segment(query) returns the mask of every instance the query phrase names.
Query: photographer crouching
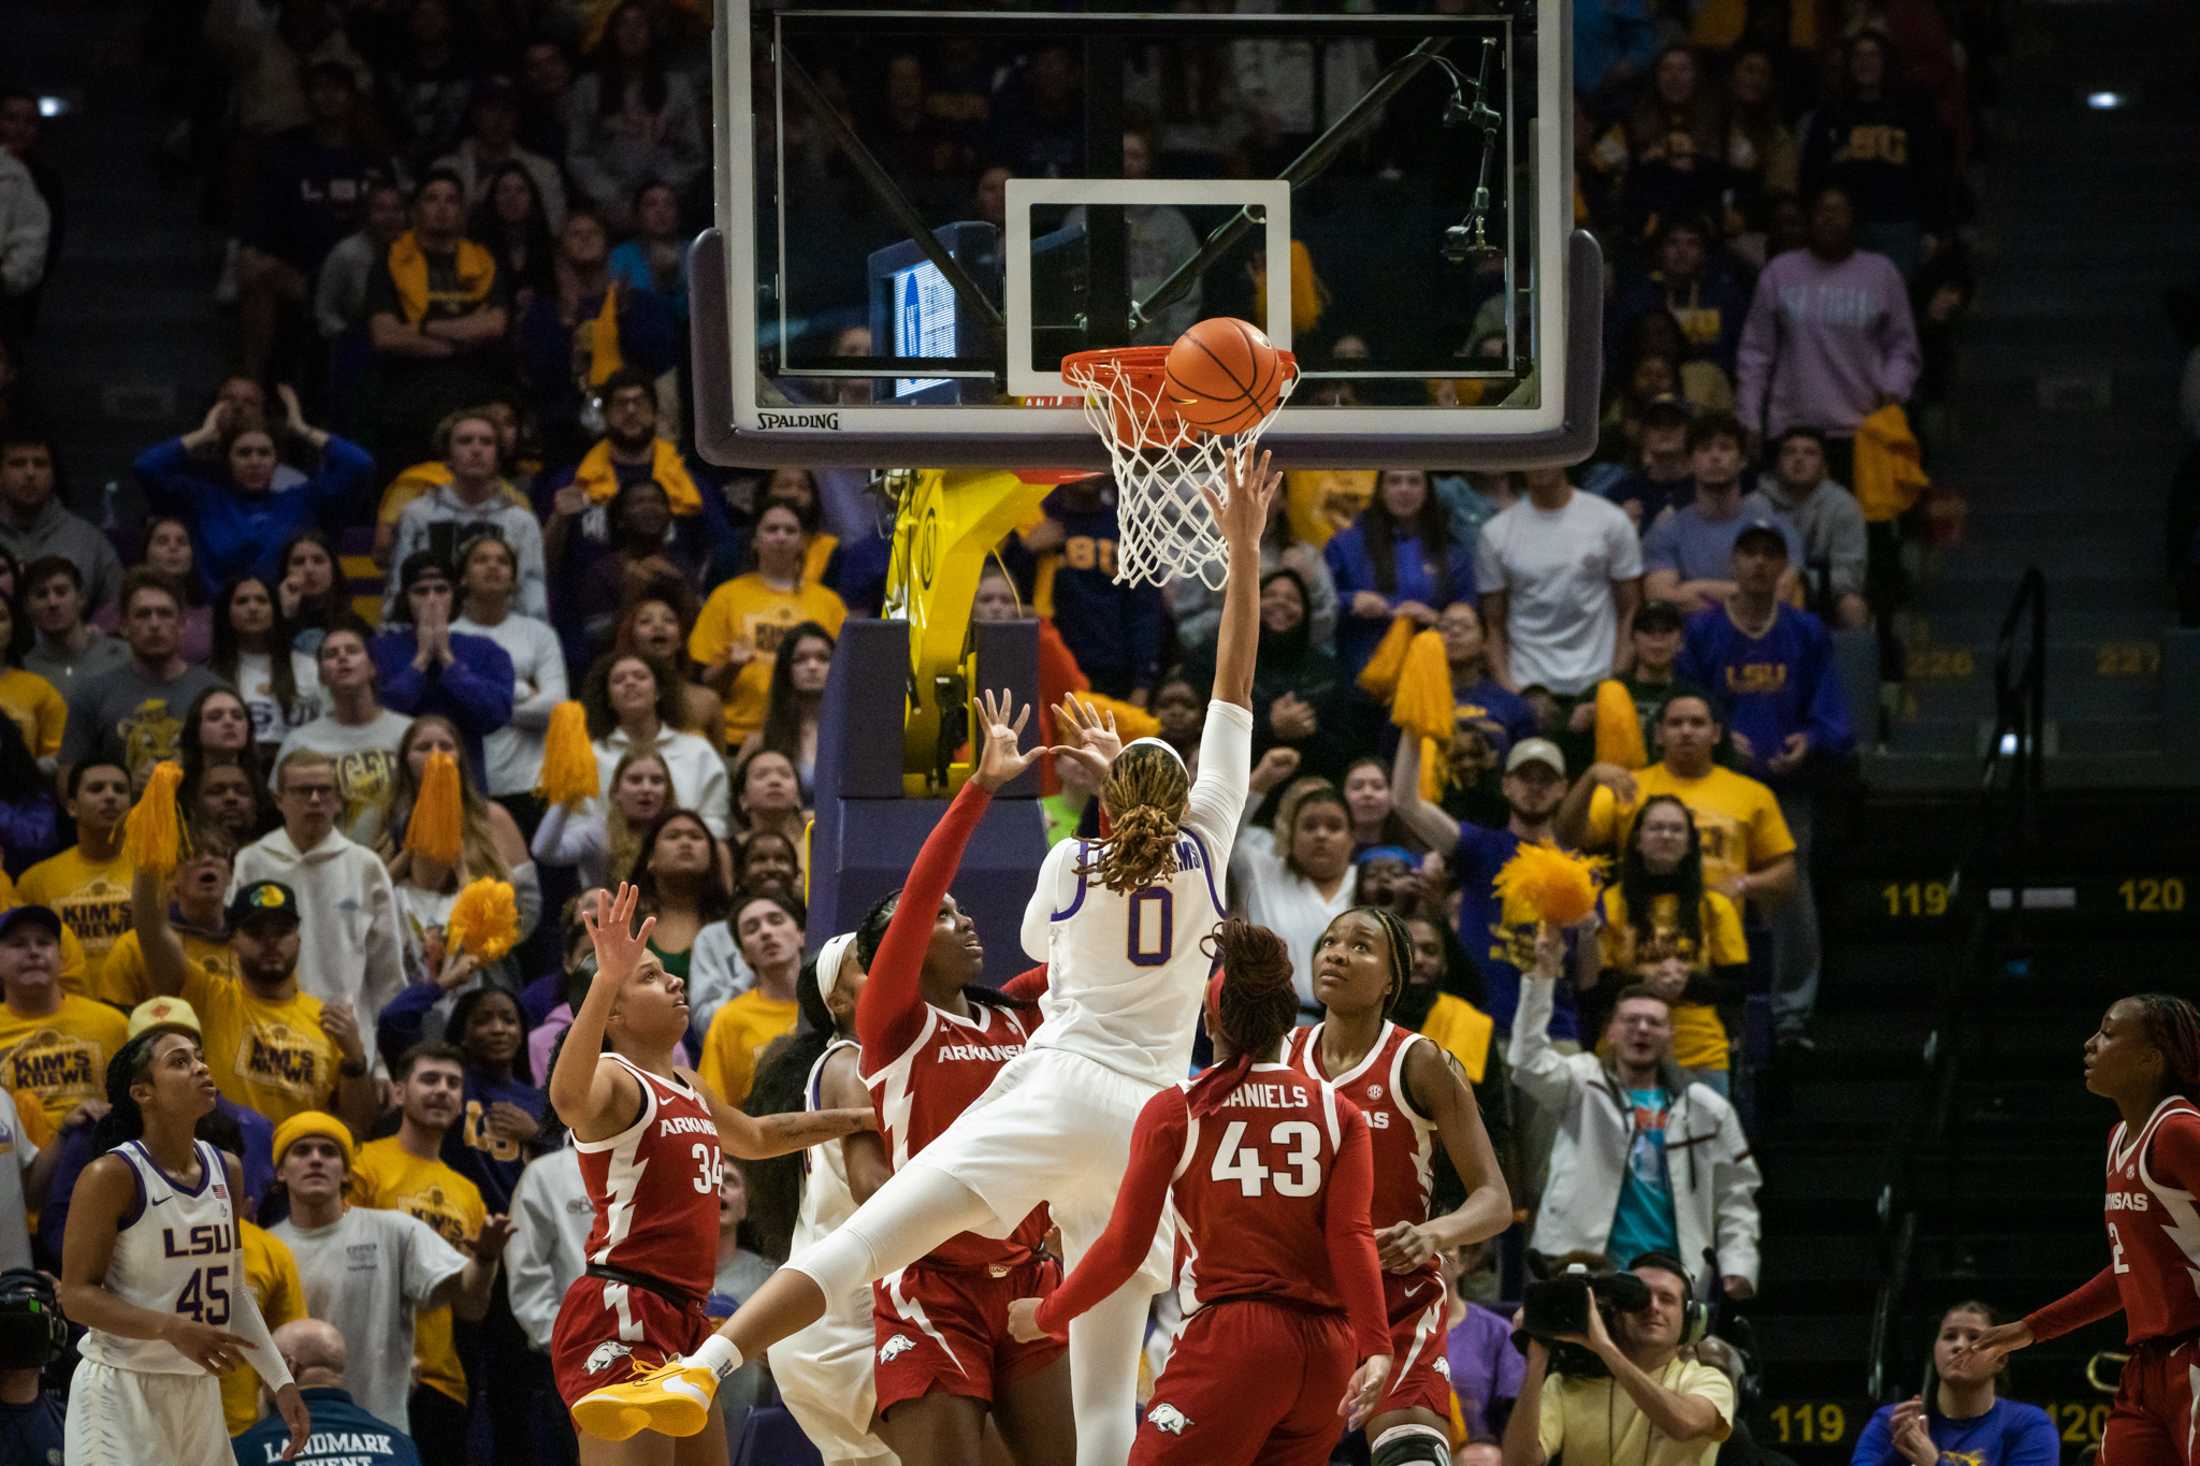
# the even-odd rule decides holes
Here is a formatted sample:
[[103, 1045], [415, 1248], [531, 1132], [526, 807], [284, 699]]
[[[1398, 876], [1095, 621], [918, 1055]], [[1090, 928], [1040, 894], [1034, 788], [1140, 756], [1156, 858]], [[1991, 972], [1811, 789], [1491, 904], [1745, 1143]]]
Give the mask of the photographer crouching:
[[1527, 1334], [1525, 1378], [1502, 1440], [1502, 1466], [1539, 1466], [1563, 1452], [1567, 1466], [1708, 1466], [1731, 1430], [1735, 1404], [1732, 1384], [1719, 1370], [1680, 1353], [1703, 1335], [1704, 1306], [1692, 1298], [1691, 1278], [1679, 1260], [1660, 1253], [1636, 1257], [1627, 1273], [1587, 1275], [1578, 1271], [1532, 1284], [1514, 1325]]

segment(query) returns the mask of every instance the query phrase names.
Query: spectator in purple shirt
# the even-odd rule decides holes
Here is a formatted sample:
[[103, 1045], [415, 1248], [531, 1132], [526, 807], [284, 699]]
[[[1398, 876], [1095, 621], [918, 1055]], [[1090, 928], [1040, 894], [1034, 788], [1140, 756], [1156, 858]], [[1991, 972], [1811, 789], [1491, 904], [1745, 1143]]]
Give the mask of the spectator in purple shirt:
[[450, 569], [429, 550], [409, 555], [400, 570], [401, 592], [394, 612], [407, 621], [382, 632], [369, 644], [380, 701], [389, 709], [414, 717], [432, 713], [447, 717], [463, 736], [470, 774], [477, 782], [484, 779], [482, 738], [510, 721], [516, 675], [505, 648], [486, 636], [451, 631], [454, 589]]
[[1856, 249], [1854, 211], [1847, 193], [1829, 186], [1813, 197], [1806, 248], [1779, 255], [1763, 271], [1744, 327], [1738, 354], [1737, 414], [1753, 433], [1774, 437], [1796, 422], [1815, 425], [1827, 432], [1834, 479], [1849, 483], [1856, 426], [1877, 407], [1909, 399], [1923, 361], [1905, 284], [1887, 257]]
[[1487, 1241], [1460, 1248], [1445, 1256], [1448, 1303], [1446, 1354], [1450, 1377], [1469, 1439], [1500, 1433], [1519, 1392], [1525, 1371], [1525, 1358], [1512, 1342], [1510, 1321], [1502, 1314], [1463, 1298], [1460, 1281], [1480, 1269], [1492, 1246]]

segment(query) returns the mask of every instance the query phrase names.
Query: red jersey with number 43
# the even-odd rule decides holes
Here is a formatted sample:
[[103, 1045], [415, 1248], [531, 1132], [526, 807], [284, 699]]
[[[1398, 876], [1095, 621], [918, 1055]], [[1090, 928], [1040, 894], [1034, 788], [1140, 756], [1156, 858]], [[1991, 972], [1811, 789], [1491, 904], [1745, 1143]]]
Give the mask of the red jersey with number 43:
[[2200, 1331], [2200, 1207], [2194, 1196], [2200, 1189], [2200, 1106], [2178, 1095], [2159, 1105], [2134, 1141], [2120, 1122], [2111, 1134], [2108, 1148], [2105, 1223], [2111, 1251], [2111, 1267], [2125, 1311], [2129, 1341], [2179, 1337]]
[[704, 1099], [685, 1083], [652, 1075], [619, 1055], [606, 1052], [602, 1060], [624, 1066], [640, 1083], [643, 1097], [639, 1119], [621, 1133], [600, 1141], [574, 1140], [584, 1184], [596, 1211], [585, 1249], [586, 1262], [641, 1274], [703, 1299], [713, 1290], [717, 1267], [718, 1199], [723, 1163], [717, 1126]]
[[[1415, 1043], [1428, 1042], [1422, 1035], [1387, 1021], [1373, 1046], [1359, 1063], [1337, 1077], [1326, 1074], [1319, 1054], [1325, 1024], [1296, 1029], [1286, 1038], [1286, 1060], [1297, 1069], [1331, 1086], [1361, 1111], [1369, 1128], [1373, 1166], [1370, 1224], [1377, 1234], [1401, 1221], [1418, 1225], [1428, 1221], [1433, 1182], [1434, 1124], [1412, 1106], [1405, 1078], [1406, 1054]], [[1433, 1257], [1421, 1270], [1433, 1277], [1441, 1268]]]
[[[863, 1079], [878, 1111], [882, 1135], [894, 1170], [900, 1171], [953, 1123], [990, 1085], [1002, 1068], [1024, 1050], [1028, 1034], [1023, 1015], [1014, 1009], [974, 1004], [967, 1020], [926, 1002], [917, 1023], [917, 1036], [902, 1051], [882, 1063], [867, 1045], [862, 1052]], [[1047, 1212], [1037, 1207], [1009, 1237], [997, 1239], [966, 1232], [941, 1243], [927, 1257], [931, 1263], [954, 1267], [1014, 1266], [1028, 1260], [1047, 1232]]]

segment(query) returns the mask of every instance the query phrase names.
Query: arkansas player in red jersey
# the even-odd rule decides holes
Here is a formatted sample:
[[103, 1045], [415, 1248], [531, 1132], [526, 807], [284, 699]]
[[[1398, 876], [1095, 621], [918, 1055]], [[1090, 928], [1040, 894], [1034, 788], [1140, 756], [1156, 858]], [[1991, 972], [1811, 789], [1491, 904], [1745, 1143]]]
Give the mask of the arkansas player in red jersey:
[[[1007, 1307], [1017, 1297], [1050, 1293], [1060, 1281], [1059, 1264], [1041, 1253], [1049, 1221], [1040, 1206], [1004, 1239], [964, 1231], [874, 1283], [876, 1432], [908, 1466], [952, 1466], [981, 1458], [988, 1411], [1018, 1466], [1074, 1462], [1076, 1448], [1068, 1365], [1063, 1344], [1050, 1339], [1018, 1342], [1007, 1333]], [[856, 955], [868, 975], [854, 1013], [861, 1073], [876, 1107], [891, 1168], [901, 1170], [985, 1092], [1001, 1069], [1021, 1051], [1040, 1014], [1011, 987], [1008, 997], [977, 985], [984, 955], [973, 926], [947, 892], [965, 849], [996, 791], [1045, 753], [1043, 746], [1021, 754], [1013, 739], [985, 739], [977, 769], [927, 838], [901, 891], [877, 903], [858, 929]], [[884, 1181], [884, 1175], [850, 1169], [850, 1192], [859, 1205]], [[987, 725], [1008, 726], [1013, 702], [981, 695]]]
[[2077, 1290], [2016, 1322], [1981, 1333], [1964, 1352], [1995, 1364], [2010, 1351], [2059, 1336], [2123, 1310], [2130, 1352], [2102, 1439], [2100, 1466], [2200, 1466], [2200, 1202], [2200, 1042], [2200, 1010], [2183, 998], [2150, 993], [2114, 1003], [2084, 1048], [2087, 1090], [2115, 1102], [2123, 1117], [2108, 1138], [2105, 1215], [2110, 1265]]
[[551, 1355], [558, 1386], [580, 1428], [582, 1461], [717, 1466], [728, 1458], [724, 1431], [710, 1431], [679, 1442], [665, 1436], [618, 1447], [645, 1422], [590, 1398], [603, 1386], [648, 1372], [695, 1346], [711, 1332], [703, 1307], [715, 1279], [722, 1149], [746, 1160], [787, 1153], [874, 1125], [870, 1111], [846, 1109], [752, 1120], [704, 1091], [675, 1057], [690, 1020], [682, 979], [668, 975], [647, 948], [654, 917], [631, 929], [638, 892], [622, 883], [614, 900], [607, 892], [583, 919], [595, 947], [598, 971], [564, 1041], [549, 1084], [550, 1100], [571, 1130], [596, 1216], [586, 1245], [587, 1273], [569, 1289], [555, 1325]]
[[[1377, 1465], [1449, 1461], [1451, 1392], [1446, 1352], [1448, 1301], [1439, 1256], [1455, 1248], [1497, 1235], [1512, 1222], [1512, 1203], [1471, 1089], [1448, 1056], [1434, 1043], [1388, 1019], [1409, 979], [1413, 957], [1411, 934], [1395, 913], [1364, 905], [1338, 915], [1325, 930], [1313, 951], [1315, 992], [1327, 1009], [1325, 1022], [1287, 1037], [1286, 1062], [1335, 1088], [1363, 1111], [1369, 1124], [1373, 1159], [1371, 1217], [1384, 1271], [1385, 1307], [1395, 1368], [1366, 1432]], [[1445, 1216], [1430, 1217], [1433, 1147], [1439, 1140], [1469, 1192], [1461, 1206]]]
[[1317, 1465], [1328, 1462], [1342, 1416], [1355, 1428], [1380, 1396], [1391, 1365], [1368, 1202], [1371, 1170], [1367, 1123], [1353, 1103], [1280, 1062], [1282, 1042], [1298, 1013], [1288, 952], [1267, 929], [1231, 919], [1214, 938], [1225, 971], [1209, 983], [1206, 1015], [1217, 1061], [1201, 1078], [1163, 1090], [1143, 1107], [1132, 1135], [1130, 1164], [1105, 1231], [1051, 1298], [1019, 1298], [1009, 1313], [1017, 1338], [1065, 1337], [1071, 1318], [1115, 1293], [1143, 1264], [1166, 1203], [1186, 1252], [1179, 1288], [1187, 1319], [1152, 1396], [1129, 1459], [1132, 1466]]

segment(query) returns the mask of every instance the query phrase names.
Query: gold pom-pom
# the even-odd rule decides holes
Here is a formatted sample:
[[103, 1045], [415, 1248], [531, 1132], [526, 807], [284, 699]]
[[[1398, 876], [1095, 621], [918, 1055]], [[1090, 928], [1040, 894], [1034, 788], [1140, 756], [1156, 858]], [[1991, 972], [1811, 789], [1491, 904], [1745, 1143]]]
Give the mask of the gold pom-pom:
[[1396, 690], [1403, 669], [1407, 648], [1415, 634], [1415, 623], [1408, 617], [1395, 617], [1359, 674], [1356, 682], [1362, 691], [1379, 701], [1388, 701]]
[[134, 867], [166, 876], [180, 864], [187, 843], [177, 796], [183, 771], [176, 761], [160, 761], [152, 770], [145, 790], [126, 817], [122, 852]]
[[1392, 704], [1392, 722], [1397, 726], [1447, 746], [1453, 734], [1457, 715], [1449, 664], [1441, 635], [1434, 631], [1423, 631], [1413, 637], [1407, 647]]
[[463, 844], [463, 800], [456, 761], [449, 753], [439, 751], [431, 754], [421, 780], [419, 792], [405, 832], [403, 848], [449, 868], [458, 864]]
[[486, 962], [496, 961], [510, 951], [520, 941], [519, 918], [514, 889], [510, 883], [485, 877], [469, 883], [461, 890], [452, 907], [446, 926], [447, 939], [454, 948], [474, 955]]
[[1545, 843], [1523, 844], [1497, 873], [1493, 885], [1506, 907], [1522, 903], [1540, 920], [1561, 927], [1579, 923], [1594, 910], [1602, 861], [1573, 855]]
[[585, 709], [579, 701], [566, 701], [554, 708], [545, 735], [544, 754], [535, 792], [550, 805], [571, 804], [599, 795], [597, 762], [587, 731]]
[[1598, 762], [1612, 763], [1629, 770], [1645, 767], [1649, 762], [1637, 705], [1623, 683], [1608, 679], [1599, 683], [1596, 689], [1594, 708], [1595, 757]]

